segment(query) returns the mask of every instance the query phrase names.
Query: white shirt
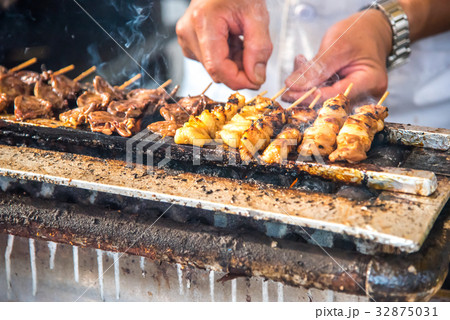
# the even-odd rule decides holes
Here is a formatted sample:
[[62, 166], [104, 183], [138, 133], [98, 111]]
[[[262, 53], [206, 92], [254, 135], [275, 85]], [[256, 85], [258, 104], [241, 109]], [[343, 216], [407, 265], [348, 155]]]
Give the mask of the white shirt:
[[[412, 53], [408, 63], [389, 72], [389, 87], [390, 95], [384, 104], [389, 107], [389, 116], [386, 121], [445, 128], [450, 129], [450, 31], [439, 35], [418, 41], [412, 45]], [[284, 80], [293, 70], [293, 63], [296, 55], [303, 54], [309, 59], [313, 58], [316, 54], [324, 34], [330, 26], [356, 12], [371, 0], [346, 0], [344, 6], [343, 1], [323, 0], [267, 0], [267, 4], [270, 15], [270, 29], [274, 50], [267, 66], [267, 80], [259, 91], [268, 90], [271, 96], [284, 86]], [[185, 58], [184, 71], [184, 79], [180, 90], [181, 95], [196, 94], [202, 91], [211, 80], [204, 68], [197, 62]], [[233, 91], [223, 85], [215, 84], [208, 90], [208, 97], [224, 102]], [[252, 97], [257, 93], [249, 90], [241, 90], [248, 97]]]

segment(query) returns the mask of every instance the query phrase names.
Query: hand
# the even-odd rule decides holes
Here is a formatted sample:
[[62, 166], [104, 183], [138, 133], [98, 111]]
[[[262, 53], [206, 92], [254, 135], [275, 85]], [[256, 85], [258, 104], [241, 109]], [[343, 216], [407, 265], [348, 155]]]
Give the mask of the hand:
[[[289, 89], [283, 96], [283, 100], [292, 102], [301, 96], [309, 89], [315, 86], [320, 87], [321, 99], [325, 100], [345, 91], [349, 84], [354, 83], [349, 96], [353, 100], [370, 95], [377, 97], [382, 95], [385, 91], [388, 83], [386, 65], [386, 60], [392, 48], [392, 33], [390, 25], [382, 13], [377, 10], [369, 10], [365, 13], [361, 12], [337, 23], [328, 30], [323, 39], [318, 54], [309, 64], [304, 57], [300, 55], [296, 57], [294, 65], [294, 72], [286, 79], [285, 84]], [[337, 76], [339, 80], [331, 85], [328, 80]]]
[[[257, 89], [265, 82], [266, 72], [266, 65], [272, 51], [272, 45], [269, 33], [269, 17], [264, 0], [192, 0], [190, 5], [184, 15], [178, 22], [176, 28], [179, 43], [183, 49], [183, 53], [186, 57], [200, 61], [215, 82], [222, 82], [234, 90], [246, 88]], [[243, 40], [238, 36], [243, 36]]]

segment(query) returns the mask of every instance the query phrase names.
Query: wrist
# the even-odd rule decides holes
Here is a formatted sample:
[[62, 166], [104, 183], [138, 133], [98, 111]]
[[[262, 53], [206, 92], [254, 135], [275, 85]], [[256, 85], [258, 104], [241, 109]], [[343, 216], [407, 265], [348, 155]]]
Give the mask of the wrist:
[[383, 55], [382, 59], [387, 59], [392, 50], [393, 46], [393, 33], [392, 28], [389, 21], [382, 11], [374, 9], [369, 9], [366, 13], [367, 17], [371, 19], [372, 26], [376, 26], [375, 30], [376, 32], [376, 36], [379, 40], [377, 44], [379, 49], [381, 50]]
[[410, 35], [409, 20], [405, 11], [398, 1], [399, 0], [382, 0], [379, 2], [374, 3], [369, 7], [381, 13], [389, 24], [391, 29], [392, 38], [391, 39], [391, 45], [392, 49], [387, 58], [386, 64], [389, 69], [403, 64], [407, 61], [411, 51], [410, 48]]

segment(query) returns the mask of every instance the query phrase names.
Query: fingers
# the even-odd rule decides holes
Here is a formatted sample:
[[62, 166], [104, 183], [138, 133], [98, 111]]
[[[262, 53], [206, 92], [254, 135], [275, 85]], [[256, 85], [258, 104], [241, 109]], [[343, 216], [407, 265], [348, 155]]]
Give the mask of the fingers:
[[208, 16], [196, 16], [194, 27], [198, 40], [198, 45], [201, 57], [200, 60], [209, 74], [215, 82], [222, 82], [234, 90], [245, 88], [258, 89], [260, 85], [255, 84], [249, 80], [244, 70], [240, 69], [238, 65], [230, 57], [230, 50], [228, 42], [229, 32], [229, 24], [227, 20], [212, 15]]
[[[318, 89], [315, 93], [321, 93], [321, 102], [337, 95], [345, 92], [346, 88], [353, 82], [353, 87], [349, 95], [349, 98], [354, 101], [360, 98], [366, 97], [369, 95], [375, 97], [381, 96], [385, 91], [387, 87], [387, 73], [381, 68], [375, 68], [364, 66], [362, 67], [351, 67], [343, 70], [344, 77], [330, 86], [324, 86]], [[304, 94], [306, 90], [295, 91], [291, 90], [286, 92], [281, 98], [285, 101], [290, 102], [294, 101]], [[312, 99], [311, 97], [304, 102], [307, 103]]]
[[322, 55], [318, 54], [312, 61], [308, 61], [302, 56], [297, 56], [295, 60], [294, 65], [296, 68], [290, 76], [286, 79], [285, 84], [290, 90], [297, 91], [306, 90], [319, 85], [326, 81], [336, 73], [339, 71], [342, 66], [342, 61], [338, 59], [334, 59], [329, 55]]
[[199, 46], [197, 36], [193, 27], [191, 26], [189, 21], [184, 17], [177, 22], [176, 27], [176, 31], [178, 39], [178, 42], [182, 49], [183, 53], [186, 57], [194, 60], [201, 61], [201, 55]]
[[260, 85], [264, 83], [266, 78], [266, 66], [272, 52], [273, 46], [270, 38], [269, 27], [269, 20], [267, 10], [262, 7], [262, 12], [252, 13], [244, 18], [244, 41], [243, 64], [245, 72], [251, 82], [257, 85]]

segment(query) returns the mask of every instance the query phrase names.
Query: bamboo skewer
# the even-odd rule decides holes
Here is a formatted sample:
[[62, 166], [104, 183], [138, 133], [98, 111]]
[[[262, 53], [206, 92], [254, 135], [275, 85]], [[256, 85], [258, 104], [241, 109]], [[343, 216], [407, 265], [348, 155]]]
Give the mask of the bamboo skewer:
[[159, 88], [164, 88], [168, 86], [170, 83], [171, 85], [172, 79], [168, 79], [168, 80], [159, 86]]
[[317, 87], [314, 87], [309, 90], [303, 95], [298, 99], [291, 105], [286, 109], [289, 110], [293, 108], [302, 102], [308, 97], [316, 90], [317, 90]]
[[82, 79], [86, 77], [92, 73], [96, 71], [96, 66], [92, 66], [92, 67], [83, 72], [75, 78], [72, 80], [75, 82], [77, 82]]
[[210, 82], [206, 88], [202, 91], [201, 95], [204, 95], [211, 86], [213, 83], [214, 82]]
[[353, 83], [350, 83], [346, 90], [345, 89], [344, 96], [345, 96], [347, 97], [351, 90], [353, 86]]
[[11, 72], [15, 72], [23, 69], [37, 62], [37, 58], [35, 57], [34, 57], [14, 67], [9, 70]]
[[320, 92], [314, 99], [308, 107], [309, 109], [313, 109], [316, 104], [321, 97], [321, 96]]
[[73, 64], [68, 66], [67, 66], [57, 71], [53, 72], [53, 75], [58, 76], [56, 75], [60, 75], [68, 72], [74, 69], [76, 67]]
[[247, 102], [245, 103], [248, 104], [252, 102], [259, 96], [265, 96], [263, 95], [267, 94], [267, 90], [266, 90], [262, 92], [256, 96], [252, 98]]
[[284, 87], [278, 91], [271, 99], [271, 100], [275, 100], [279, 97], [285, 92], [287, 88], [285, 87]]
[[137, 74], [133, 77], [130, 79], [126, 81], [121, 85], [119, 87], [120, 90], [122, 90], [129, 86], [130, 85], [137, 80], [141, 78], [142, 75], [140, 74], [141, 73]]
[[377, 104], [377, 105], [381, 105], [385, 100], [389, 94], [389, 91], [386, 91], [380, 99]]

